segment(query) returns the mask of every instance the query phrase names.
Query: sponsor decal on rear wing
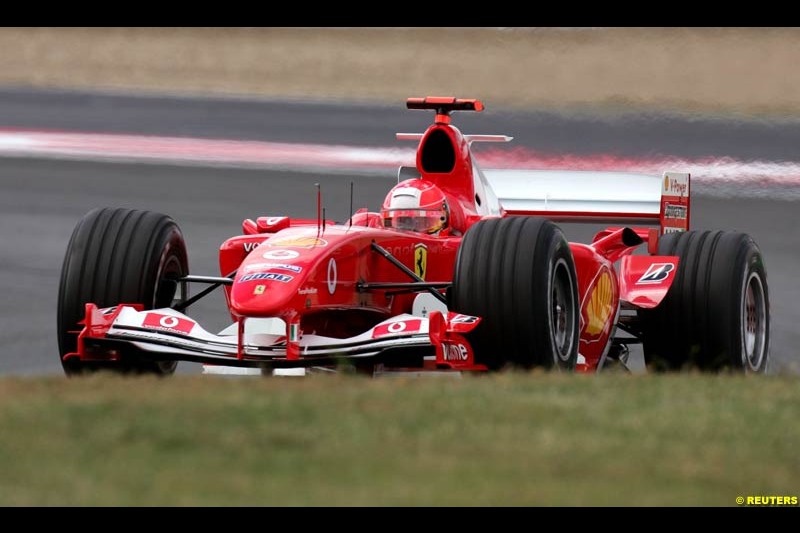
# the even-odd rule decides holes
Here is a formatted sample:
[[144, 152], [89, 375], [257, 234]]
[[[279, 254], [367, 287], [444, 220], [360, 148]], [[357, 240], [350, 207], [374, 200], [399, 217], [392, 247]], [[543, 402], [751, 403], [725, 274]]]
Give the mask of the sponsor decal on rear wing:
[[666, 233], [688, 231], [690, 218], [690, 173], [665, 172], [663, 178], [662, 185], [659, 222], [662, 235]]

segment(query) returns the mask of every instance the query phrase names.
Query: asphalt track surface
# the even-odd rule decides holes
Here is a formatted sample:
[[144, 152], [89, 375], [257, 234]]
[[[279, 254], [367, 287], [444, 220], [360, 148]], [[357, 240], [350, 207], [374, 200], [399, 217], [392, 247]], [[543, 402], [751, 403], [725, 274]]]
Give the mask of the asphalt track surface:
[[[279, 170], [4, 157], [0, 161], [0, 294], [4, 305], [0, 309], [0, 375], [61, 375], [56, 338], [56, 304], [61, 264], [72, 229], [83, 214], [97, 206], [119, 206], [154, 210], [171, 215], [181, 226], [187, 242], [192, 273], [217, 275], [217, 248], [227, 238], [240, 233], [242, 219], [265, 215], [316, 216], [315, 183], [321, 183], [328, 219], [343, 220], [348, 216], [350, 182], [354, 184], [355, 207], [377, 209], [395, 178], [382, 173], [312, 172]], [[8, 89], [0, 90], [0, 127], [364, 146], [395, 146], [394, 132], [421, 132], [430, 123], [429, 113], [405, 111], [401, 102], [394, 106], [250, 100], [233, 98], [183, 98]], [[504, 133], [514, 135], [516, 144], [556, 154], [640, 156], [654, 154], [682, 157], [733, 157], [766, 161], [800, 161], [800, 122], [669, 115], [570, 115], [497, 111], [477, 116], [464, 113], [457, 116], [458, 126], [466, 133]], [[735, 229], [749, 233], [761, 247], [767, 267], [772, 316], [771, 339], [772, 371], [800, 372], [800, 359], [795, 348], [800, 342], [800, 285], [797, 278], [800, 239], [797, 194], [774, 193], [766, 183], [756, 196], [751, 189], [694, 187], [692, 226], [696, 229]], [[212, 332], [229, 324], [220, 290], [192, 307], [191, 314]], [[588, 240], [597, 227], [565, 225], [565, 231], [571, 240]], [[181, 372], [199, 372], [199, 366], [181, 363]]]

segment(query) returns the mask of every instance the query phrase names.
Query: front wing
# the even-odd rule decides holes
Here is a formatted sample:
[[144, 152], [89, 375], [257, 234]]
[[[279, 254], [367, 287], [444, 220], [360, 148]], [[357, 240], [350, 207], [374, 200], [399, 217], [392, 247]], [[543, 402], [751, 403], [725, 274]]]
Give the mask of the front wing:
[[287, 349], [287, 333], [274, 326], [281, 320], [266, 318], [243, 318], [218, 334], [208, 332], [192, 318], [172, 309], [142, 310], [139, 305], [126, 304], [100, 309], [88, 302], [82, 329], [78, 336], [78, 351], [64, 355], [64, 359], [77, 358], [83, 361], [122, 362], [128, 360], [180, 360], [216, 365], [270, 369], [336, 365], [348, 360], [369, 359], [379, 362], [406, 360], [410, 357], [434, 361], [433, 367], [460, 370], [486, 370], [485, 366], [475, 363], [473, 350], [464, 336], [480, 322], [480, 318], [449, 312], [445, 315], [433, 310], [428, 317], [401, 314], [385, 320], [357, 336], [342, 338], [300, 333], [294, 350]]

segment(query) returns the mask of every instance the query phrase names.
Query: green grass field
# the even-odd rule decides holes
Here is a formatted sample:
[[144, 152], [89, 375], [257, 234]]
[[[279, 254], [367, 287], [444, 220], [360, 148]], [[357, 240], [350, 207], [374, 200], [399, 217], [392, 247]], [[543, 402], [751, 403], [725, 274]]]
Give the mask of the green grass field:
[[800, 426], [797, 422], [800, 382], [797, 376], [632, 375], [617, 373], [596, 376], [506, 373], [453, 379], [437, 377], [371, 379], [352, 375], [314, 375], [304, 378], [229, 378], [206, 376], [177, 376], [167, 379], [96, 376], [82, 379], [44, 378], [0, 379], [0, 506], [664, 506], [736, 506], [737, 495], [800, 495]]

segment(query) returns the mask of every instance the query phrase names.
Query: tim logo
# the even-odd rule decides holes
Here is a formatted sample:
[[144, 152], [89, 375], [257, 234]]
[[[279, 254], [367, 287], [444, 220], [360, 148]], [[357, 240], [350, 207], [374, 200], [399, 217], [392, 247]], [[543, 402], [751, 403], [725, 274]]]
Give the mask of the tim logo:
[[667, 278], [669, 274], [676, 266], [672, 263], [653, 263], [648, 269], [639, 279], [635, 284], [653, 284], [662, 282]]

